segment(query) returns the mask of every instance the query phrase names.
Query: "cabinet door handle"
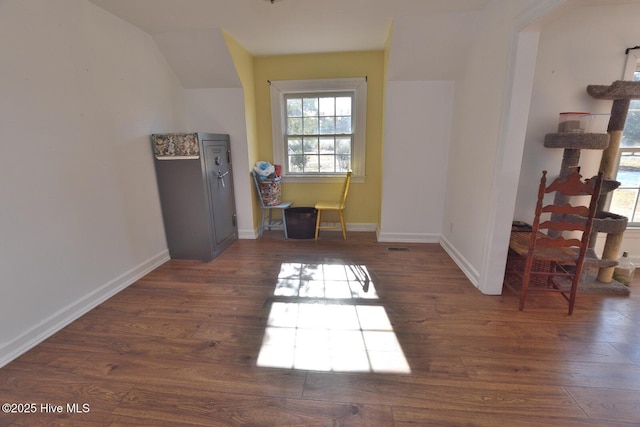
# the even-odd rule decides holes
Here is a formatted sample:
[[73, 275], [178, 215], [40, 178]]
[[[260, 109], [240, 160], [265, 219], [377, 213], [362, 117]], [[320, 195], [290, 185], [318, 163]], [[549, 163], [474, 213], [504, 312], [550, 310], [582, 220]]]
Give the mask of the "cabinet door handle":
[[225, 186], [224, 177], [229, 174], [229, 171], [227, 171], [223, 174], [219, 169], [217, 177], [220, 181], [221, 179], [222, 187], [225, 188]]

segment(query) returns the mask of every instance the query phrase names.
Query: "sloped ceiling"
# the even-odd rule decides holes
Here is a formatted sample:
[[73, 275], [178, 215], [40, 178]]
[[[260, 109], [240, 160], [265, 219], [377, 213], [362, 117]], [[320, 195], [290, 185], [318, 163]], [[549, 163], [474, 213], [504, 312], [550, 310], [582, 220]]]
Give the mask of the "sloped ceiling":
[[460, 73], [464, 66], [468, 52], [468, 47], [476, 31], [479, 12], [465, 12], [461, 13], [451, 13], [428, 16], [411, 16], [395, 18], [388, 63], [387, 77], [389, 81], [400, 80], [451, 80]]
[[202, 29], [180, 30], [164, 32], [153, 35], [154, 40], [169, 62], [181, 82], [183, 87], [187, 89], [206, 88], [240, 88], [241, 84], [229, 53], [222, 32], [218, 29]]
[[88, 0], [96, 5], [131, 23], [152, 35], [169, 32], [218, 28], [227, 32], [254, 56], [285, 54], [380, 50], [384, 48], [391, 22], [395, 17], [427, 15], [476, 11], [483, 9], [490, 0], [274, 0], [273, 4], [268, 0]]
[[[383, 50], [387, 41], [392, 20], [413, 17], [478, 12], [491, 0], [273, 0], [208, 0], [88, 0], [94, 4], [143, 30], [152, 36], [186, 89], [241, 87], [224, 40], [223, 30], [254, 56], [291, 54]], [[436, 37], [431, 40], [439, 47], [439, 51], [446, 51], [454, 40], [459, 40], [467, 33], [454, 24], [449, 38]], [[425, 67], [415, 66], [416, 57], [412, 52], [412, 60], [402, 62], [396, 76], [400, 79], [402, 74], [410, 69], [417, 75]], [[402, 33], [401, 43], [411, 36], [411, 29]]]
[[[241, 87], [224, 40], [223, 30], [254, 56], [291, 54], [383, 50], [389, 36], [389, 29], [393, 23], [389, 76], [390, 80], [427, 80], [452, 79], [464, 64], [464, 48], [474, 33], [476, 18], [491, 0], [272, 0], [215, 0], [88, 0], [92, 3], [143, 30], [153, 37], [180, 79], [185, 88], [212, 88]], [[636, 0], [568, 0], [549, 19], [563, 13], [570, 13], [572, 8], [593, 5], [609, 5], [640, 1]]]

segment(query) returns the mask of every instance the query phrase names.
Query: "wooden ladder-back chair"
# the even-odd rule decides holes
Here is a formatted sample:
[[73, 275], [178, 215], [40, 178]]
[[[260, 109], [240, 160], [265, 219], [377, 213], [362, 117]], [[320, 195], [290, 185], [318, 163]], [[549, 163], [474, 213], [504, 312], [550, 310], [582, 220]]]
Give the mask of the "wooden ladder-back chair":
[[[267, 205], [263, 197], [262, 192], [259, 182], [259, 179], [256, 172], [252, 171], [252, 175], [262, 209], [261, 224], [260, 222], [259, 236], [262, 237], [265, 227], [269, 230], [276, 229], [281, 229], [284, 231], [285, 239], [288, 239], [285, 211], [288, 208], [293, 204], [289, 201], [280, 203], [276, 205]], [[273, 218], [273, 209], [282, 211], [280, 218]]]
[[343, 212], [346, 205], [346, 201], [351, 181], [352, 172], [350, 169], [347, 173], [340, 201], [326, 202], [319, 202], [314, 205], [317, 212], [315, 235], [317, 241], [320, 228], [321, 229], [335, 229], [339, 227], [335, 226], [329, 225], [322, 226], [321, 216], [323, 211], [337, 211], [339, 215], [340, 224], [342, 231], [343, 239], [347, 239], [346, 227]]
[[[520, 292], [519, 310], [523, 310], [526, 298], [530, 291], [546, 291], [559, 292], [569, 302], [568, 315], [572, 314], [576, 298], [577, 289], [587, 252], [599, 195], [602, 183], [602, 173], [593, 179], [589, 179], [583, 182], [581, 175], [575, 171], [565, 178], [559, 177], [546, 187], [546, 177], [547, 171], [543, 171], [540, 183], [533, 225], [531, 233], [513, 232], [509, 247], [525, 259], [524, 270], [520, 272], [522, 276], [522, 286]], [[544, 205], [543, 200], [546, 194], [558, 192], [565, 196], [590, 196], [589, 206], [574, 206], [569, 203], [562, 205]], [[532, 287], [532, 279], [537, 279]]]

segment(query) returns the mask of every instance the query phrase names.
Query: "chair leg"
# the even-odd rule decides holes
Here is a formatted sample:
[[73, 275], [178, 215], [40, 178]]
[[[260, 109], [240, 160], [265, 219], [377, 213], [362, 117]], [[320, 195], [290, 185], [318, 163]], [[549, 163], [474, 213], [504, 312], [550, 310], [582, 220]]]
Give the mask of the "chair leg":
[[550, 262], [549, 270], [549, 274], [547, 278], [547, 288], [552, 289], [553, 289], [555, 285], [554, 286], [555, 281], [554, 280], [555, 274], [558, 270], [558, 263], [554, 261]]
[[286, 222], [285, 209], [283, 209], [281, 210], [282, 214], [282, 221], [284, 232], [285, 239], [288, 239], [288, 234]]
[[519, 309], [521, 312], [524, 308], [526, 298], [530, 281], [531, 272], [533, 260], [530, 256], [526, 260], [523, 274], [519, 305]]
[[519, 309], [521, 311], [523, 311], [527, 294], [529, 283], [529, 277], [523, 278], [522, 285], [522, 286], [520, 294]]
[[319, 239], [318, 238], [319, 233], [319, 229], [321, 222], [321, 210], [317, 210], [317, 215], [315, 233], [315, 240]]
[[268, 225], [268, 230], [271, 231], [272, 229], [272, 227], [271, 227], [273, 223], [272, 217], [273, 209], [268, 209], [269, 213], [268, 218], [269, 218]]
[[260, 237], [262, 237], [264, 229], [265, 214], [265, 210], [263, 207], [262, 212], [260, 228], [260, 232], [259, 233]]
[[577, 293], [577, 289], [579, 280], [579, 276], [575, 276], [572, 281], [572, 285], [570, 293], [569, 302], [568, 315], [572, 315], [575, 303]]
[[344, 219], [343, 212], [342, 210], [339, 210], [339, 214], [341, 225], [343, 237], [344, 241], [345, 240], [347, 239], [346, 228]]

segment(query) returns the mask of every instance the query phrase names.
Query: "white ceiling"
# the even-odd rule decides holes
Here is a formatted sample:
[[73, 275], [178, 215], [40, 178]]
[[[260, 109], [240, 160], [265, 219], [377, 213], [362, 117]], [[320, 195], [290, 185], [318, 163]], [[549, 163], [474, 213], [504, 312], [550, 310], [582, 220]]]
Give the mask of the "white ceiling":
[[384, 48], [393, 18], [476, 11], [482, 9], [490, 0], [275, 0], [273, 4], [268, 0], [89, 0], [89, 1], [153, 35], [166, 32], [197, 30], [220, 28], [227, 32], [254, 56], [285, 54], [379, 50]]

